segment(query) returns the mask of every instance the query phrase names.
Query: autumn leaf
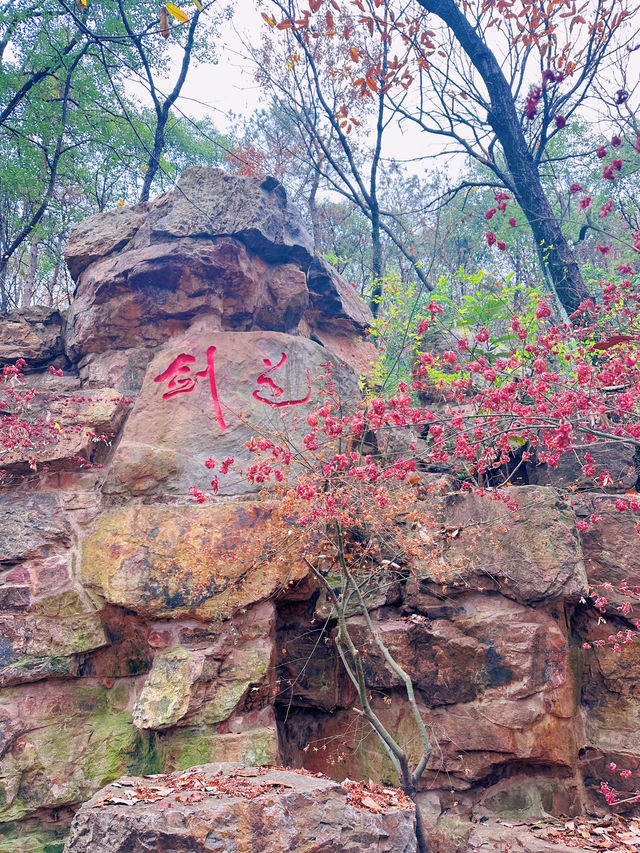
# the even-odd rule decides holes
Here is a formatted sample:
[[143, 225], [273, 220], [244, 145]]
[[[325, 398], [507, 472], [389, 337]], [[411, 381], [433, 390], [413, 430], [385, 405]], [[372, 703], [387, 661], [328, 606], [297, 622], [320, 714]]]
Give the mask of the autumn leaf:
[[262, 12], [262, 17], [271, 28], [275, 27], [276, 21], [275, 23], [275, 19], [264, 12]]
[[200, 0], [192, 0], [192, 1], [196, 6], [200, 12], [204, 12], [204, 8]]
[[166, 3], [165, 6], [167, 12], [174, 18], [182, 23], [186, 23], [189, 21], [189, 17], [178, 7], [171, 3]]
[[167, 10], [163, 5], [160, 10], [159, 29], [161, 34], [163, 38], [168, 39], [170, 35], [170, 31], [168, 23], [168, 19]]

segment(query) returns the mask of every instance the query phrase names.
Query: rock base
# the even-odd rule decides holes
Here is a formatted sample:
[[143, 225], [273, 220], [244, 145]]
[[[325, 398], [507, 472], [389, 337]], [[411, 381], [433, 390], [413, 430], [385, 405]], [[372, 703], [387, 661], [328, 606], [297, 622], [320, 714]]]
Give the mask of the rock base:
[[64, 853], [187, 853], [222, 853], [226, 851], [251, 851], [255, 853], [341, 853], [416, 853], [415, 808], [401, 793], [391, 790], [369, 794], [361, 789], [356, 792], [326, 778], [277, 769], [241, 767], [226, 764], [209, 764], [191, 768], [183, 773], [140, 777], [125, 777], [103, 789], [78, 811]]

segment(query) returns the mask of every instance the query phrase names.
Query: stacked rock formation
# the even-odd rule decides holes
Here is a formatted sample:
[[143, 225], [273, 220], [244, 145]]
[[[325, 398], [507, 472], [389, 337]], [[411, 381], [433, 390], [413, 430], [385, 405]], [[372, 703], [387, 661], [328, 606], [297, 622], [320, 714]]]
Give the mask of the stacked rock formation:
[[[123, 774], [169, 773], [207, 762], [286, 763], [342, 777], [394, 781], [383, 750], [353, 710], [354, 695], [322, 630], [332, 631], [329, 611], [296, 547], [277, 549], [256, 561], [256, 549], [283, 526], [275, 505], [233, 475], [219, 475], [219, 498], [199, 506], [188, 493], [191, 486], [207, 487], [206, 458], [250, 460], [245, 444], [255, 428], [295, 431], [317, 399], [320, 377], [327, 363], [345, 399], [358, 396], [358, 375], [373, 355], [363, 336], [371, 315], [350, 286], [313, 253], [309, 237], [279, 184], [193, 167], [173, 190], [154, 201], [92, 217], [76, 228], [68, 244], [67, 262], [78, 287], [67, 313], [35, 309], [0, 317], [0, 359], [27, 359], [29, 383], [63, 437], [33, 449], [31, 467], [9, 451], [0, 460], [9, 475], [0, 493], [0, 622], [0, 853], [54, 853], [62, 848], [73, 813], [97, 791]], [[386, 642], [414, 678], [424, 715], [438, 738], [420, 796], [435, 838], [458, 838], [456, 850], [466, 851], [474, 820], [489, 815], [569, 814], [599, 807], [598, 785], [610, 760], [633, 768], [640, 727], [637, 711], [638, 654], [617, 657], [606, 647], [586, 653], [580, 645], [594, 631], [584, 599], [588, 583], [640, 579], [640, 558], [632, 522], [613, 510], [615, 496], [582, 494], [570, 506], [564, 496], [565, 483], [536, 471], [537, 485], [518, 487], [519, 514], [471, 497], [442, 497], [442, 527], [464, 531], [472, 520], [486, 534], [451, 538], [451, 555], [473, 552], [455, 586], [444, 591], [427, 565], [408, 581], [389, 583], [372, 608]], [[381, 716], [411, 739], [411, 721], [397, 684], [382, 660], [371, 654], [366, 663]], [[606, 520], [580, 534], [575, 515], [595, 510]], [[624, 459], [626, 489], [632, 460]]]

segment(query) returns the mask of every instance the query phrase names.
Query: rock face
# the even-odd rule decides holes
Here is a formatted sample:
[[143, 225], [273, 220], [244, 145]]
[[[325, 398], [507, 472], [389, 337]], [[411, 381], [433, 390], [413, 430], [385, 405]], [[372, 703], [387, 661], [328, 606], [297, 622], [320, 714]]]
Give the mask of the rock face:
[[346, 282], [313, 257], [311, 241], [295, 209], [288, 205], [282, 185], [270, 178], [263, 181], [231, 176], [214, 169], [193, 167], [185, 171], [175, 190], [150, 203], [91, 217], [73, 230], [66, 251], [67, 265], [78, 283], [75, 299], [67, 315], [65, 341], [67, 351], [74, 360], [112, 350], [155, 347], [179, 332], [186, 331], [197, 317], [206, 316], [210, 331], [263, 329], [298, 334], [301, 321], [308, 335], [313, 335], [316, 327], [327, 327], [347, 338], [362, 335], [371, 315]]
[[[60, 853], [74, 812], [102, 787], [123, 774], [168, 774], [211, 762], [290, 764], [333, 776], [396, 783], [391, 761], [355, 709], [355, 692], [335, 652], [335, 621], [274, 495], [220, 470], [220, 461], [231, 457], [245, 469], [254, 459], [247, 444], [255, 431], [286, 437], [295, 453], [328, 370], [344, 399], [358, 398], [358, 375], [373, 355], [362, 335], [371, 315], [349, 286], [321, 259], [312, 257], [311, 242], [278, 183], [189, 168], [175, 191], [147, 203], [92, 217], [72, 232], [66, 256], [78, 290], [66, 316], [40, 308], [0, 318], [0, 360], [27, 358], [27, 383], [37, 391], [25, 410], [41, 430], [35, 447], [8, 449], [0, 462], [7, 474], [0, 487], [0, 853]], [[519, 511], [470, 495], [451, 495], [453, 478], [441, 470], [423, 474], [435, 522], [447, 540], [439, 561], [425, 559], [409, 576], [386, 567], [364, 591], [376, 629], [413, 680], [421, 711], [435, 742], [418, 795], [435, 851], [485, 851], [513, 843], [496, 824], [477, 823], [485, 817], [529, 819], [601, 809], [600, 779], [614, 780], [608, 764], [637, 768], [639, 658], [633, 647], [617, 655], [605, 647], [582, 649], [584, 643], [630, 626], [617, 608], [624, 599], [611, 592], [606, 626], [596, 626], [587, 590], [605, 582], [640, 585], [639, 552], [633, 517], [617, 511], [615, 494], [591, 495], [570, 466], [558, 470], [528, 469], [529, 485], [511, 488]], [[80, 811], [69, 850], [223, 850], [240, 822], [249, 847], [307, 850], [414, 850], [412, 814], [361, 812], [347, 802], [343, 788], [325, 780], [294, 777], [291, 788], [260, 794], [257, 800], [220, 799], [124, 804], [94, 800]], [[379, 717], [415, 752], [416, 730], [399, 681], [379, 654], [361, 614], [353, 607], [348, 616]], [[635, 485], [632, 454], [607, 454], [597, 463], [610, 466], [613, 492]], [[379, 444], [404, 455], [412, 452], [409, 436], [378, 436]], [[604, 520], [580, 533], [575, 522], [595, 514]], [[517, 842], [542, 851], [539, 838], [522, 834]], [[192, 486], [210, 495], [201, 505], [188, 493]]]
[[126, 607], [143, 616], [155, 618], [175, 618], [190, 616], [209, 622], [230, 617], [238, 610], [270, 597], [282, 586], [306, 576], [309, 570], [298, 551], [286, 544], [286, 528], [280, 531], [276, 503], [246, 501], [205, 506], [130, 506], [103, 513], [96, 523], [94, 532], [87, 537], [82, 558], [81, 576], [84, 586], [97, 592], [110, 603]]
[[[346, 397], [354, 400], [358, 393], [355, 375], [344, 363], [310, 340], [274, 332], [217, 332], [206, 322], [199, 322], [161, 348], [148, 366], [145, 379], [114, 455], [105, 489], [108, 494], [186, 494], [191, 485], [202, 481], [205, 461], [214, 453], [216, 459], [234, 458], [236, 466], [247, 468], [255, 459], [244, 446], [258, 428], [275, 436], [285, 428], [294, 446], [301, 446], [306, 417], [317, 401], [317, 395], [327, 363]], [[219, 494], [235, 494], [253, 490], [250, 483], [232, 474], [219, 476]]]
[[247, 768], [210, 764], [171, 777], [161, 776], [152, 780], [127, 778], [101, 791], [78, 811], [64, 853], [92, 853], [99, 848], [106, 853], [139, 853], [152, 849], [158, 853], [181, 850], [203, 853], [240, 849], [238, 831], [243, 849], [274, 853], [297, 851], [303, 853], [355, 853], [373, 851], [377, 853], [414, 853], [416, 846], [414, 808], [389, 807], [376, 814], [352, 803], [346, 789], [330, 780], [279, 770], [258, 773]]
[[0, 316], [0, 363], [13, 362], [21, 358], [33, 366], [61, 361], [64, 353], [61, 315], [58, 311], [41, 307], [35, 307], [18, 311], [13, 311]]

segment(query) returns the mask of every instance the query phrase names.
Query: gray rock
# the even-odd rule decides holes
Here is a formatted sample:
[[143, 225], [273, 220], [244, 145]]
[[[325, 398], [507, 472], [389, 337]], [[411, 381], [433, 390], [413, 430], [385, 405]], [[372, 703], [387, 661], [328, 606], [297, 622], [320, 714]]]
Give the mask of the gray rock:
[[83, 220], [74, 227], [70, 235], [65, 252], [65, 260], [73, 279], [77, 280], [81, 272], [95, 261], [120, 251], [131, 241], [144, 221], [150, 205], [143, 203], [132, 207], [125, 207], [103, 213], [97, 213]]
[[351, 322], [357, 331], [362, 331], [369, 326], [372, 320], [372, 314], [367, 304], [361, 299], [357, 293], [336, 270], [320, 257], [316, 256], [310, 265], [307, 274], [307, 282], [311, 296], [311, 302], [309, 314], [309, 320], [312, 326], [316, 323], [325, 323], [329, 320], [334, 324], [345, 319]]
[[[80, 809], [73, 822], [65, 853], [178, 853], [225, 853], [229, 851], [247, 850], [263, 853], [412, 853], [416, 848], [414, 808], [388, 808], [376, 814], [349, 803], [346, 789], [334, 781], [281, 770], [262, 771], [249, 768], [234, 768], [230, 765], [210, 764], [191, 768], [183, 773], [144, 779], [127, 778], [106, 787]], [[216, 788], [217, 773], [229, 777], [235, 771], [233, 783], [239, 794], [220, 793]]]
[[10, 563], [30, 557], [39, 556], [47, 556], [54, 543], [69, 544], [70, 530], [68, 520], [60, 513], [60, 505], [54, 496], [46, 494], [19, 496], [8, 494], [0, 494], [0, 517], [3, 521], [0, 525], [0, 563]]
[[62, 326], [62, 319], [59, 311], [40, 306], [35, 306], [30, 308], [10, 312], [0, 316], [0, 364], [22, 358], [27, 361], [27, 368], [52, 360], [63, 353]]
[[163, 239], [190, 236], [211, 237], [225, 235], [238, 237], [251, 249], [271, 263], [297, 261], [306, 266], [312, 261], [313, 243], [296, 208], [288, 205], [285, 189], [276, 179], [269, 177], [262, 180], [231, 175], [219, 170], [206, 167], [189, 167], [181, 176], [173, 193], [156, 200], [151, 213], [151, 237]]

